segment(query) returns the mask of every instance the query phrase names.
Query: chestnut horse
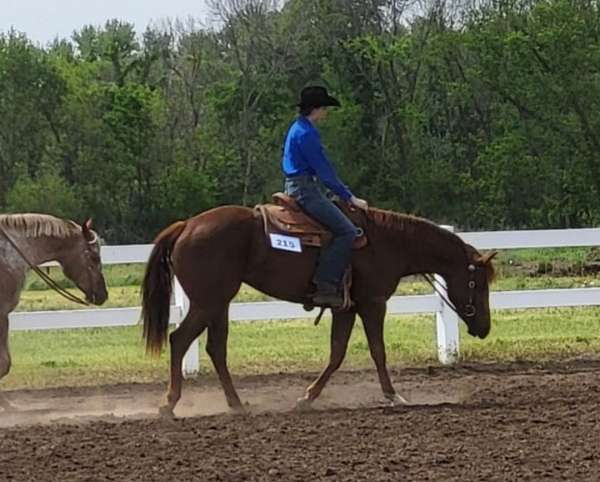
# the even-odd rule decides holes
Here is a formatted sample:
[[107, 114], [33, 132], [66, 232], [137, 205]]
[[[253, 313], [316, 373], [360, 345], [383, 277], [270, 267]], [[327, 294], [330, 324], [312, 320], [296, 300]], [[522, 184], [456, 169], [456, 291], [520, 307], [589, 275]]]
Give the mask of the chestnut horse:
[[[91, 220], [87, 221], [81, 226], [73, 222], [42, 214], [16, 214], [12, 215], [0, 215], [0, 379], [7, 375], [11, 366], [8, 338], [9, 325], [8, 316], [18, 304], [20, 293], [24, 285], [26, 273], [30, 268], [30, 262], [34, 266], [50, 261], [56, 261], [61, 265], [66, 276], [74, 282], [85, 294], [88, 302], [100, 305], [107, 299], [107, 291], [100, 260], [100, 249], [98, 237], [91, 227]], [[0, 405], [5, 411], [13, 408], [0, 394]]]
[[[170, 382], [161, 413], [170, 416], [181, 395], [182, 375], [182, 360], [192, 341], [208, 328], [208, 335], [206, 348], [221, 382], [228, 404], [232, 409], [242, 410], [242, 405], [233, 384], [227, 364], [228, 307], [243, 282], [271, 296], [293, 302], [306, 303], [318, 255], [318, 248], [307, 247], [300, 253], [276, 250], [270, 247], [264, 232], [262, 220], [255, 210], [236, 206], [224, 206], [207, 211], [187, 220], [174, 223], [158, 235], [147, 266], [142, 288], [143, 292], [142, 315], [147, 352], [159, 354], [167, 339], [172, 278], [176, 275], [190, 301], [190, 309], [184, 320], [170, 335]], [[489, 284], [493, 277], [492, 253], [483, 255], [456, 235], [424, 219], [383, 210], [371, 208], [366, 212], [362, 211], [351, 214], [354, 222], [362, 227], [368, 237], [368, 246], [354, 252], [352, 263], [353, 282], [351, 292], [354, 305], [350, 311], [334, 311], [332, 317], [330, 357], [327, 367], [309, 387], [299, 404], [309, 404], [318, 397], [330, 377], [342, 363], [357, 313], [362, 319], [372, 357], [376, 366], [384, 396], [393, 403], [406, 402], [394, 391], [386, 366], [383, 329], [387, 300], [393, 295], [401, 277], [421, 273], [439, 273], [447, 282], [449, 299], [467, 325], [469, 334], [484, 339], [490, 331]]]

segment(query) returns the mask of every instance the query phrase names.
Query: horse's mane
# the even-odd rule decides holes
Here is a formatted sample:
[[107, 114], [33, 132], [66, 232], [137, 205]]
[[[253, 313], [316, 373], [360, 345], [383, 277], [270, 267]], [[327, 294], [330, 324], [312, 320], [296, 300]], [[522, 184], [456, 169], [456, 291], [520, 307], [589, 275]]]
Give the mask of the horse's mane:
[[399, 213], [387, 210], [369, 207], [367, 217], [372, 222], [378, 227], [391, 231], [399, 231], [408, 234], [420, 234], [425, 235], [430, 234], [434, 234], [454, 243], [458, 245], [464, 244], [460, 238], [450, 231], [442, 228], [429, 220], [408, 214]]
[[0, 226], [8, 230], [15, 231], [26, 237], [39, 237], [43, 236], [63, 238], [68, 238], [81, 233], [81, 227], [72, 221], [60, 219], [50, 215], [42, 214], [34, 214], [29, 213], [25, 214], [14, 214], [0, 215]]
[[[367, 214], [368, 220], [378, 227], [386, 230], [406, 233], [409, 235], [417, 234], [424, 237], [430, 236], [436, 236], [444, 240], [454, 243], [465, 250], [465, 254], [467, 254], [467, 247], [472, 248], [477, 256], [481, 256], [477, 250], [464, 242], [460, 237], [448, 230], [442, 228], [429, 220], [412, 215], [406, 214], [375, 208], [369, 207]], [[491, 283], [495, 278], [495, 270], [492, 261], [484, 262], [487, 280]]]

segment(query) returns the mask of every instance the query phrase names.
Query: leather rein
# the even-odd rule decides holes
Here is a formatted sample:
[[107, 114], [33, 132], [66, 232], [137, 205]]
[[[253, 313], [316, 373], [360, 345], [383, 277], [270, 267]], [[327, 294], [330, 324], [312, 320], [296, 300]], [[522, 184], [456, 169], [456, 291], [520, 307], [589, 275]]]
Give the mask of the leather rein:
[[[85, 306], [90, 306], [89, 302], [74, 294], [62, 287], [40, 268], [32, 263], [2, 227], [0, 225], [0, 232], [3, 236], [22, 258], [35, 273], [52, 289], [68, 300]], [[94, 238], [92, 241], [88, 241], [89, 244], [94, 244], [97, 240], [97, 236], [94, 232]]]

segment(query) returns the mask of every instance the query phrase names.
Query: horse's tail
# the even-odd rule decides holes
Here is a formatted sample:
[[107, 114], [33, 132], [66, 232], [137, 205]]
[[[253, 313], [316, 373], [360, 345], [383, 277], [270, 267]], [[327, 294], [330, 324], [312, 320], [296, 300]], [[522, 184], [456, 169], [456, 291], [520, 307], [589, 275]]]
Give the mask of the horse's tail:
[[186, 225], [186, 221], [178, 221], [166, 228], [157, 236], [147, 265], [142, 287], [142, 308], [143, 334], [146, 344], [146, 352], [155, 356], [159, 355], [166, 340], [168, 331], [173, 272], [171, 256], [173, 246]]

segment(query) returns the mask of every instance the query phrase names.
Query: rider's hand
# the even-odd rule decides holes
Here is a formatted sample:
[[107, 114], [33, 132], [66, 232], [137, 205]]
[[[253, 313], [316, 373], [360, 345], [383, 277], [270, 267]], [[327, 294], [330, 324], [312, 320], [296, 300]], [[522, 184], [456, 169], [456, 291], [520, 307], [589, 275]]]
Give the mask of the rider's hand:
[[350, 200], [351, 205], [352, 205], [360, 209], [367, 210], [368, 208], [368, 204], [366, 200], [358, 198], [354, 196], [352, 196]]

